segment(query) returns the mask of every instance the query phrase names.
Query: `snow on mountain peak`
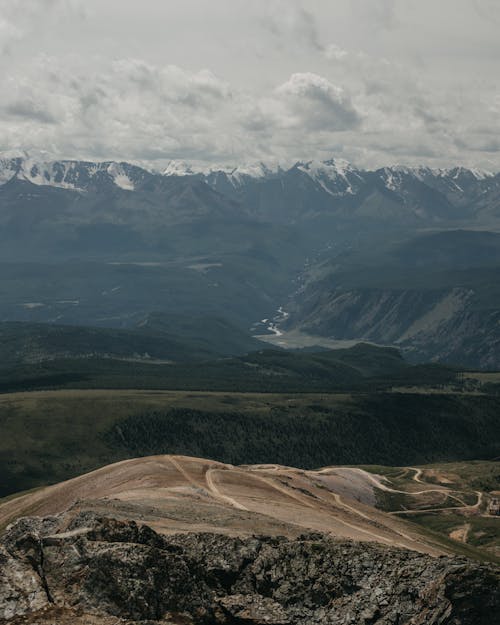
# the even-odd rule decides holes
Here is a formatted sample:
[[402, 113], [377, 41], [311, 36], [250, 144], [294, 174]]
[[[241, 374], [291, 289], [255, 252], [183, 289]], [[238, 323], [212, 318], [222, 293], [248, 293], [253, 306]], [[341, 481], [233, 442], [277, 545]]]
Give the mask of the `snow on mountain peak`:
[[256, 179], [265, 179], [278, 173], [281, 169], [278, 164], [268, 165], [261, 162], [255, 163], [247, 163], [231, 168], [223, 168], [211, 171], [212, 174], [223, 173], [226, 175], [234, 186], [240, 186], [247, 178]]
[[354, 193], [358, 182], [361, 181], [360, 171], [348, 162], [342, 159], [330, 159], [326, 161], [318, 161], [314, 160], [303, 163], [297, 163], [295, 167], [300, 171], [306, 174], [328, 193], [333, 196], [340, 196]]
[[358, 169], [344, 159], [334, 158], [325, 161], [313, 160], [294, 163], [281, 161], [272, 163], [251, 162], [229, 167], [208, 165], [199, 163], [192, 164], [181, 160], [169, 160], [162, 170], [155, 172], [142, 163], [132, 164], [121, 162], [92, 162], [72, 160], [57, 160], [47, 152], [13, 150], [0, 153], [0, 187], [14, 178], [36, 184], [86, 192], [94, 183], [103, 184], [107, 180], [118, 188], [128, 191], [138, 190], [141, 182], [147, 175], [180, 176], [201, 175], [211, 187], [222, 191], [229, 190], [228, 185], [237, 190], [252, 180], [263, 180], [288, 173], [299, 172], [309, 177], [318, 188], [334, 197], [356, 194], [368, 174], [377, 174], [386, 187], [395, 192], [403, 192], [407, 181], [416, 180], [432, 186], [445, 184], [451, 190], [463, 191], [462, 186], [476, 181], [481, 182], [495, 176], [491, 172], [461, 167], [435, 169], [424, 166], [411, 167], [399, 165], [383, 168], [376, 171]]
[[48, 153], [17, 152], [0, 153], [0, 185], [4, 184], [15, 178], [29, 182], [38, 186], [48, 186], [79, 191], [85, 191], [97, 175], [102, 172], [106, 174], [112, 182], [119, 188], [130, 191], [135, 190], [135, 185], [130, 176], [130, 170], [135, 168], [125, 163], [105, 162], [98, 163], [72, 160], [57, 160], [51, 159]]
[[191, 165], [184, 161], [175, 160], [171, 160], [164, 169], [162, 173], [165, 176], [181, 176], [192, 175], [196, 173], [193, 169]]
[[483, 180], [494, 176], [494, 174], [488, 171], [474, 168], [455, 167], [453, 168], [444, 170], [446, 173], [446, 175], [451, 177], [455, 180], [463, 176], [468, 177], [472, 176], [477, 180]]
[[326, 175], [332, 179], [339, 177], [345, 178], [347, 174], [352, 173], [357, 171], [349, 162], [342, 159], [332, 159], [325, 161], [312, 160], [304, 163], [298, 163], [297, 168], [315, 178]]
[[131, 191], [135, 191], [135, 186], [133, 181], [129, 177], [125, 171], [123, 164], [112, 162], [107, 166], [107, 172], [113, 180], [114, 184], [124, 190]]

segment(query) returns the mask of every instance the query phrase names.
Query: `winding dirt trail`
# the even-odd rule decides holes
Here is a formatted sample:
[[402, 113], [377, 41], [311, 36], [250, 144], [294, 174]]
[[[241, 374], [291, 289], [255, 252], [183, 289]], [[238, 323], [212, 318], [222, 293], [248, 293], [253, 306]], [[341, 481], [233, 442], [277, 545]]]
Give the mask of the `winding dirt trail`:
[[414, 529], [403, 520], [375, 508], [373, 491], [381, 482], [366, 471], [349, 468], [332, 468], [314, 472], [274, 464], [238, 467], [201, 458], [165, 455], [123, 461], [59, 484], [47, 487], [0, 504], [0, 527], [18, 517], [35, 514], [40, 516], [67, 513], [69, 519], [83, 510], [144, 523], [163, 534], [194, 531], [212, 531], [233, 535], [262, 534], [296, 536], [309, 531], [326, 532], [341, 539], [377, 542], [436, 555], [448, 553], [447, 547]]
[[[447, 487], [431, 487], [424, 490], [412, 491], [396, 489], [387, 485], [384, 478], [360, 468], [350, 467], [328, 467], [315, 472], [319, 474], [330, 475], [340, 474], [345, 476], [350, 474], [361, 476], [375, 487], [382, 491], [390, 493], [403, 494], [409, 496], [419, 496], [431, 493], [438, 493], [445, 496], [444, 502], [448, 498], [455, 501], [461, 505], [457, 506], [426, 508], [415, 510], [405, 510], [388, 512], [392, 515], [405, 515], [420, 514], [426, 512], [453, 511], [471, 512], [480, 509], [483, 499], [483, 493], [479, 491], [474, 491], [477, 497], [477, 502], [471, 505], [465, 503], [462, 498], [458, 497], [455, 493], [462, 493], [466, 495], [467, 491], [460, 491], [452, 490]], [[423, 470], [416, 467], [407, 467], [407, 471], [415, 471], [412, 480], [423, 485], [427, 485], [421, 478], [423, 474]]]
[[207, 492], [209, 492], [205, 486], [195, 480], [178, 461], [174, 456], [169, 455], [165, 457], [174, 467], [187, 481], [189, 483], [197, 488], [204, 490]]
[[217, 498], [228, 503], [236, 509], [245, 511], [249, 511], [247, 507], [237, 501], [234, 498], [224, 494], [220, 490], [216, 484], [214, 479], [214, 475], [219, 471], [215, 469], [208, 469], [205, 474], [206, 482], [210, 492]]
[[415, 471], [415, 475], [413, 476], [413, 480], [419, 483], [424, 484], [421, 479], [420, 479], [423, 473], [423, 470], [418, 468], [412, 467], [408, 467], [409, 470]]

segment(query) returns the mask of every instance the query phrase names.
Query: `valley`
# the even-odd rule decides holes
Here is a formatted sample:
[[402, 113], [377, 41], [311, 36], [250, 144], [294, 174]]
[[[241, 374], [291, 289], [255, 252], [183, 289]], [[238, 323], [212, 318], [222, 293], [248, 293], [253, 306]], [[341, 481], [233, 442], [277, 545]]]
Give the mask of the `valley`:
[[[127, 163], [71, 161], [44, 162], [21, 156], [0, 159], [1, 178], [0, 193], [0, 320], [125, 328], [133, 328], [153, 312], [219, 316], [249, 332], [264, 318], [274, 325], [270, 340], [279, 341], [279, 333], [287, 332], [289, 346], [310, 346], [312, 337], [321, 336], [329, 347], [337, 341], [364, 341], [399, 347], [412, 362], [434, 361], [468, 368], [499, 369], [498, 348], [500, 297], [497, 280], [500, 257], [498, 200], [500, 183], [498, 175], [458, 168], [445, 169], [386, 167], [374, 171], [362, 170], [340, 161], [300, 162], [287, 169], [264, 168], [199, 171], [174, 167], [155, 173]], [[285, 309], [286, 319], [277, 311]]]
[[[466, 624], [462, 596], [476, 615], [498, 599], [499, 517], [492, 513], [500, 490], [499, 282], [500, 249], [499, 176], [462, 169], [388, 168], [366, 172], [336, 161], [298, 163], [290, 168], [194, 172], [172, 167], [159, 174], [127, 163], [37, 162], [21, 157], [0, 162], [0, 453], [0, 566], [0, 618], [12, 625], [112, 625], [149, 621], [163, 625], [261, 623], [397, 623], [401, 612], [416, 623], [442, 623], [453, 612]], [[303, 593], [297, 605], [288, 593], [291, 586]], [[329, 598], [310, 583], [319, 579]], [[407, 596], [418, 586], [418, 600]]]
[[499, 0], [408, 2], [404, 0], [267, 1], [0, 0], [0, 348], [0, 625], [497, 625], [500, 621], [500, 181]]

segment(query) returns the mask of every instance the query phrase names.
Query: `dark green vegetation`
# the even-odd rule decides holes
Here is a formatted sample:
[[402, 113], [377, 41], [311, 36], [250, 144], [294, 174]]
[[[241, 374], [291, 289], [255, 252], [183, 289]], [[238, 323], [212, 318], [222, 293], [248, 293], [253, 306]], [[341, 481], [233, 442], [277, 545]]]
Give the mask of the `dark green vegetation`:
[[[178, 315], [223, 317], [240, 326], [248, 327], [257, 320], [271, 315], [292, 287], [292, 278], [300, 268], [300, 262], [289, 259], [294, 269], [285, 267], [266, 252], [266, 242], [262, 241], [260, 251], [249, 244], [238, 255], [226, 253], [222, 250], [207, 257], [199, 254], [187, 254], [175, 259], [169, 256], [149, 255], [123, 258], [111, 256], [107, 261], [89, 259], [60, 262], [0, 263], [0, 314], [2, 319], [29, 322], [55, 322], [64, 324], [126, 328], [134, 327], [152, 313], [157, 312]], [[221, 248], [215, 239], [214, 249]]]
[[[424, 527], [444, 535], [449, 535], [458, 530], [463, 530], [467, 539], [465, 544], [483, 550], [490, 550], [494, 552], [500, 553], [500, 530], [499, 525], [500, 521], [498, 517], [475, 516], [466, 518], [462, 515], [453, 512], [443, 513], [424, 513], [412, 515], [411, 520], [416, 523]], [[499, 558], [497, 554], [497, 562]]]
[[[169, 324], [159, 315], [137, 331], [127, 331], [35, 325], [9, 324], [0, 327], [0, 340], [4, 339], [4, 366], [0, 365], [0, 392], [49, 388], [142, 388], [146, 389], [246, 391], [259, 392], [325, 392], [349, 390], [384, 390], [395, 386], [458, 387], [457, 372], [449, 368], [433, 365], [410, 366], [395, 349], [362, 344], [346, 349], [314, 352], [265, 349], [242, 356], [219, 358], [214, 356], [246, 351], [262, 344], [229, 324], [218, 320], [199, 321], [199, 326], [188, 320]], [[162, 360], [176, 361], [166, 365]]]
[[0, 370], [55, 360], [95, 358], [126, 359], [141, 361], [191, 361], [246, 353], [264, 347], [263, 343], [251, 337], [247, 332], [220, 318], [167, 315], [156, 314], [147, 316], [136, 328], [125, 330], [106, 328], [11, 322], [0, 323], [0, 349], [1, 357]]
[[[77, 164], [59, 169], [78, 190], [39, 186], [19, 177], [0, 187], [0, 393], [0, 495], [51, 483], [127, 457], [158, 453], [192, 454], [235, 463], [273, 462], [305, 467], [336, 464], [379, 463], [390, 465], [500, 457], [499, 378], [456, 373], [464, 369], [500, 369], [500, 176], [481, 178], [459, 169], [443, 174], [428, 170], [331, 173], [332, 163], [312, 174], [307, 163], [257, 178], [224, 175], [165, 177], [123, 164], [135, 191], [118, 188], [105, 165]], [[290, 352], [265, 348], [252, 337], [271, 322], [280, 306], [291, 315], [280, 315], [282, 327], [338, 339], [362, 339], [402, 349], [380, 348], [365, 344], [348, 350]], [[471, 544], [491, 544], [492, 521], [476, 519], [470, 530]], [[419, 510], [427, 528], [454, 530], [459, 520]], [[470, 479], [477, 490], [494, 490], [499, 474], [483, 472]], [[393, 511], [412, 506], [406, 495], [390, 494], [382, 504]], [[59, 388], [55, 393], [8, 393]], [[448, 506], [449, 500], [437, 502], [436, 508]]]
[[471, 404], [422, 396], [418, 397], [380, 395], [375, 398], [358, 397], [349, 403], [331, 408], [326, 403], [306, 407], [307, 416], [293, 409], [271, 407], [269, 414], [254, 414], [250, 423], [245, 413], [234, 412], [210, 413], [187, 409], [163, 412], [159, 411], [128, 417], [112, 433], [112, 445], [121, 448], [132, 456], [168, 453], [172, 445], [186, 454], [220, 459], [233, 464], [271, 462], [308, 468], [331, 464], [359, 464], [365, 458], [372, 462], [424, 462], [434, 458], [472, 457], [492, 457], [499, 446], [489, 440], [489, 436], [500, 437], [500, 426], [495, 425], [498, 403], [493, 401], [481, 415], [471, 414]]
[[[459, 168], [444, 170], [394, 168], [366, 171], [328, 161], [324, 163], [298, 163], [286, 170], [262, 171], [260, 176], [214, 172], [208, 175], [162, 176], [125, 163], [29, 163], [18, 157], [0, 164], [8, 172], [0, 189], [0, 319], [133, 329], [153, 311], [172, 314], [222, 317], [244, 329], [273, 318], [280, 306], [290, 313], [288, 327], [337, 339], [362, 339], [385, 345], [398, 345], [415, 362], [433, 361], [485, 369], [500, 368], [500, 290], [498, 277], [500, 264], [500, 175], [489, 176]], [[124, 189], [117, 183], [116, 172], [129, 181]]]
[[61, 480], [124, 458], [161, 453], [175, 453], [207, 457], [236, 464], [268, 462], [308, 468], [336, 464], [405, 464], [458, 459], [492, 458], [500, 455], [499, 399], [486, 397], [413, 394], [324, 394], [270, 395], [266, 394], [123, 391], [59, 391], [46, 393], [23, 393], [0, 396], [0, 491], [2, 495]]

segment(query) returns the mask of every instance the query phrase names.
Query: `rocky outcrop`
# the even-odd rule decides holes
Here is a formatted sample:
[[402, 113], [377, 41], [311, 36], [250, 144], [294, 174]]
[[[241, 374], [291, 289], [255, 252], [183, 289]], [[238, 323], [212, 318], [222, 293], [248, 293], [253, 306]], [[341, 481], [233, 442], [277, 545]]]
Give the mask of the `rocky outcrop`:
[[500, 609], [500, 569], [455, 558], [432, 558], [412, 552], [370, 544], [340, 542], [321, 534], [308, 534], [296, 539], [257, 537], [242, 539], [213, 534], [193, 534], [161, 536], [148, 527], [84, 513], [74, 518], [22, 519], [8, 529], [2, 537], [0, 549], [0, 623], [71, 623], [78, 624], [159, 623], [231, 625], [241, 624], [308, 625], [320, 624], [343, 625], [491, 625]]

